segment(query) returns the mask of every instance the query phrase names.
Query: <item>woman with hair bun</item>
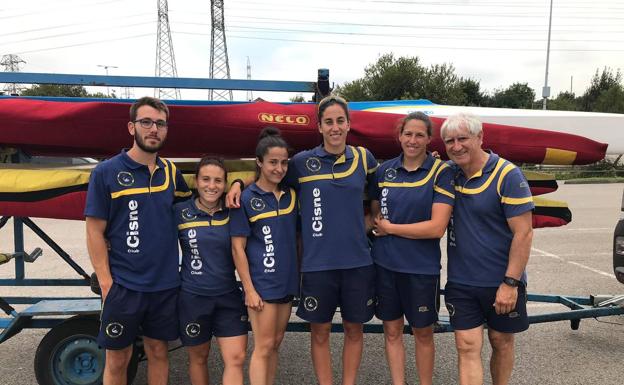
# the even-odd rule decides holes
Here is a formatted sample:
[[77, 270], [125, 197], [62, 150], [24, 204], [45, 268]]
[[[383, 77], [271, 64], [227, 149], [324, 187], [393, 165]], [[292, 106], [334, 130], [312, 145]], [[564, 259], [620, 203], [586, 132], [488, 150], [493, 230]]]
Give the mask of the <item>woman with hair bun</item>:
[[240, 208], [232, 210], [230, 231], [235, 265], [242, 283], [254, 338], [254, 348], [251, 358], [249, 372], [251, 385], [273, 384], [278, 364], [278, 349], [283, 339], [291, 311], [293, 297], [298, 294], [299, 279], [297, 266], [296, 231], [297, 221], [296, 194], [293, 188], [284, 188], [281, 183], [288, 169], [288, 146], [276, 128], [267, 127], [261, 132], [256, 149], [256, 181], [243, 191], [240, 198]]
[[228, 385], [243, 385], [243, 367], [246, 355], [248, 327], [246, 310], [240, 290], [237, 286], [232, 255], [229, 226], [230, 216], [229, 211], [223, 203], [223, 196], [227, 182], [227, 172], [222, 160], [211, 157], [204, 157], [199, 162], [195, 176], [198, 195], [194, 198], [174, 205], [174, 212], [182, 254], [181, 277], [182, 284], [178, 299], [179, 332], [181, 341], [188, 351], [189, 359], [189, 374], [192, 385], [209, 385], [207, 365], [211, 336], [217, 338], [224, 364], [222, 383]]

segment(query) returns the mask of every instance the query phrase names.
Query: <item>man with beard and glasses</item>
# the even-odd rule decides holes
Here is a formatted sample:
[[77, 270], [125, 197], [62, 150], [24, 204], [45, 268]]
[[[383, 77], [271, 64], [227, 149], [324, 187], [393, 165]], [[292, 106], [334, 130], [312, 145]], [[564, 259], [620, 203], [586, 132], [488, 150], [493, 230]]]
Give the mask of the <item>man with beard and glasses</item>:
[[178, 267], [179, 262], [176, 230], [172, 214], [174, 199], [189, 197], [191, 194], [179, 171], [172, 162], [156, 156], [167, 138], [169, 110], [161, 100], [144, 96], [131, 106], [128, 130], [134, 141], [131, 148], [99, 164], [92, 173], [88, 189], [85, 212], [88, 251], [101, 288], [103, 305], [98, 343], [107, 350], [103, 379], [104, 385], [125, 384], [127, 368], [132, 354], [133, 342], [141, 331], [148, 363], [148, 383], [152, 385], [168, 383], [168, 341], [178, 339], [177, 296], [180, 281]]

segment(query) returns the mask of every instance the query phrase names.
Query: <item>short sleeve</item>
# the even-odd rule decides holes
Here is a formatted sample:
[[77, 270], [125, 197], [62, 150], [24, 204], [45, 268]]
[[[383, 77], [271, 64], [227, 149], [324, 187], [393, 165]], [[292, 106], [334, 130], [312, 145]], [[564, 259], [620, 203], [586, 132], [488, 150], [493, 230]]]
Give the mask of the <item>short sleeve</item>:
[[172, 209], [173, 211], [173, 216], [175, 224], [177, 229], [180, 224], [184, 223], [184, 221], [182, 217], [182, 212], [184, 205], [181, 201], [180, 203], [175, 203]]
[[384, 169], [383, 171], [383, 165], [377, 168], [373, 174], [372, 181], [368, 181], [368, 196], [370, 200], [380, 200], [380, 195], [379, 180], [383, 177]]
[[455, 198], [454, 179], [453, 170], [445, 164], [442, 164], [438, 170], [435, 180], [434, 185], [434, 194], [433, 203], [444, 203], [453, 206]]
[[91, 172], [87, 193], [84, 215], [87, 217], [94, 217], [106, 220], [109, 219], [110, 208], [112, 199], [109, 191], [104, 181], [104, 170], [98, 166]]
[[234, 209], [230, 209], [230, 236], [234, 237], [239, 236], [248, 237], [251, 233], [251, 229], [247, 215], [244, 206], [241, 201], [241, 207]]
[[176, 201], [182, 201], [187, 199], [191, 197], [192, 193], [187, 184], [180, 170], [176, 168], [175, 175], [175, 193], [174, 191]]
[[371, 152], [367, 149], [365, 149], [366, 154], [367, 174], [367, 181], [369, 186], [373, 184], [376, 184], [377, 179], [376, 178], [376, 172], [379, 166], [378, 162], [377, 161]]
[[534, 209], [534, 205], [532, 195], [527, 181], [519, 168], [509, 163], [503, 170], [500, 177], [503, 181], [499, 181], [499, 192], [502, 206], [506, 218], [517, 216]]
[[283, 179], [282, 183], [284, 186], [291, 187], [298, 191], [299, 189], [298, 174], [296, 166], [296, 155], [289, 160], [287, 172]]

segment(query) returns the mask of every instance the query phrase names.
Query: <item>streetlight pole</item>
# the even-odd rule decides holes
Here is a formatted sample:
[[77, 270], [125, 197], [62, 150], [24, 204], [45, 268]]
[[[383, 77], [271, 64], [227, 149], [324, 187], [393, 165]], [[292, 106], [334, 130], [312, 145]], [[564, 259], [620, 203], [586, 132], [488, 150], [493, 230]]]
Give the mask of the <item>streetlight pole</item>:
[[[107, 76], [109, 75], [108, 69], [111, 68], [118, 68], [120, 67], [109, 65], [96, 65], [99, 67], [104, 68]], [[107, 96], [111, 97], [110, 96], [110, 88], [107, 84]]]
[[548, 80], [549, 60], [550, 48], [551, 36], [552, 16], [553, 0], [550, 0], [550, 9], [549, 18], [548, 37], [547, 48], [546, 59], [545, 82], [542, 92], [543, 102], [543, 110], [547, 110], [547, 99], [550, 95], [550, 88], [548, 85]]

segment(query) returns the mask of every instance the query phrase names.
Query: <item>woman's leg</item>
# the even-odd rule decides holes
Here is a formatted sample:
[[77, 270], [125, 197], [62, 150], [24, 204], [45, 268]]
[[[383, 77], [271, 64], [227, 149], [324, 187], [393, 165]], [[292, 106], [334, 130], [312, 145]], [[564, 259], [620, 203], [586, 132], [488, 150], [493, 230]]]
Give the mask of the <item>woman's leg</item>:
[[398, 319], [390, 321], [383, 321], [384, 335], [385, 351], [393, 385], [405, 385], [405, 352], [403, 340], [404, 319], [402, 317]]
[[239, 335], [241, 336], [225, 337], [221, 337], [217, 338], [224, 363], [223, 380], [223, 385], [242, 385], [244, 381], [243, 368], [246, 356], [247, 342], [247, 335]]
[[435, 351], [433, 326], [427, 326], [429, 327], [417, 328], [412, 328], [413, 333], [415, 340], [415, 349], [416, 363], [420, 384], [425, 385], [431, 385], [433, 376]]
[[248, 312], [253, 334], [254, 344], [254, 349], [251, 356], [249, 371], [250, 381], [252, 385], [268, 385], [271, 362], [273, 356], [276, 349], [276, 343], [275, 338], [278, 329], [277, 320], [277, 304], [265, 303], [262, 311], [258, 311], [248, 308]]
[[326, 323], [311, 323], [311, 351], [314, 369], [319, 385], [332, 385], [331, 352], [330, 353], [329, 339], [331, 328], [331, 322]]
[[268, 380], [268, 384], [273, 384], [274, 382], [277, 370], [279, 358], [279, 347], [283, 340], [288, 322], [290, 318], [292, 307], [292, 303], [288, 303], [284, 304], [274, 304], [277, 308], [277, 312], [276, 325], [277, 325], [275, 337], [275, 350], [270, 362], [269, 369]]
[[209, 378], [207, 366], [207, 361], [210, 348], [210, 341], [209, 341], [202, 344], [194, 346], [188, 346], [187, 350], [189, 358], [189, 375], [192, 385], [209, 385]]
[[343, 365], [343, 374], [342, 385], [355, 385], [362, 356], [363, 346], [363, 324], [359, 323], [354, 323], [343, 320], [344, 334], [343, 357], [342, 355]]

